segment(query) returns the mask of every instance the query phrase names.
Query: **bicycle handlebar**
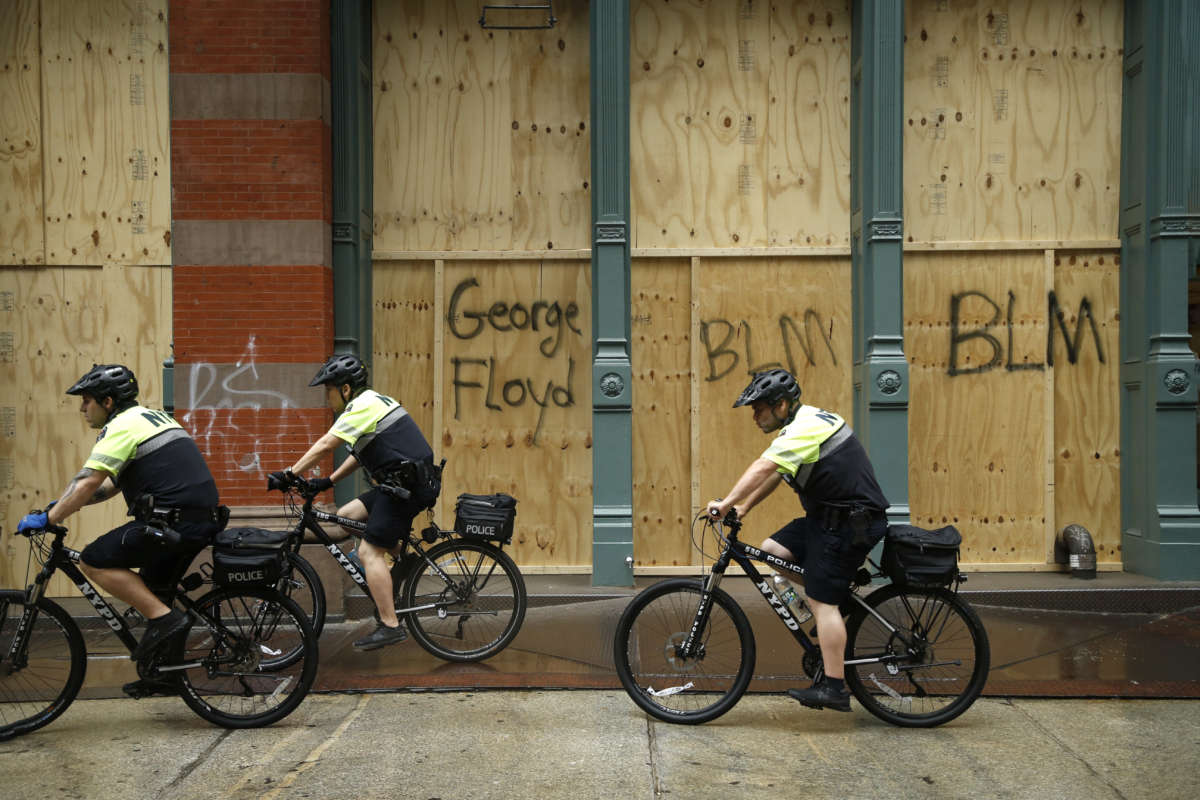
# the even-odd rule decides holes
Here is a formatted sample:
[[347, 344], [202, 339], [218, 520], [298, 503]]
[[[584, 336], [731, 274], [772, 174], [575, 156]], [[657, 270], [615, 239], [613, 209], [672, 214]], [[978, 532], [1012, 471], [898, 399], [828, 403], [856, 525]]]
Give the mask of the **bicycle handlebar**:
[[269, 491], [276, 491], [285, 492], [294, 489], [306, 500], [313, 500], [320, 492], [312, 487], [310, 481], [292, 473], [289, 469], [281, 472], [272, 473], [268, 475], [267, 487]]

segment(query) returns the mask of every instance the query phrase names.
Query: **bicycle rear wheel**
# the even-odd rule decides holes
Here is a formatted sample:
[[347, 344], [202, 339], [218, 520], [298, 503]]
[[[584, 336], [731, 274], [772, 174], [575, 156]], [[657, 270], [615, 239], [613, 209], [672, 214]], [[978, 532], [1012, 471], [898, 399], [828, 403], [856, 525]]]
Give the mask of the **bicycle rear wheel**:
[[638, 594], [623, 613], [617, 627], [614, 642], [615, 668], [624, 688], [637, 705], [652, 716], [666, 722], [692, 724], [704, 723], [723, 715], [741, 698], [751, 681], [756, 657], [756, 647], [750, 623], [737, 603], [724, 590], [715, 589], [706, 620], [697, 637], [697, 653], [685, 658], [678, 653], [694, 626], [700, 605], [702, 582], [693, 577], [661, 581]]
[[888, 723], [904, 727], [933, 727], [952, 720], [970, 707], [983, 691], [990, 664], [990, 650], [986, 633], [976, 613], [960, 596], [945, 589], [908, 589], [891, 585], [869, 595], [865, 600], [878, 617], [859, 606], [847, 624], [846, 679], [849, 688], [869, 712]]
[[[318, 665], [317, 639], [307, 617], [294, 601], [271, 589], [230, 588], [213, 591], [196, 602], [196, 610], [200, 615], [186, 635], [178, 638], [172, 652], [172, 663], [194, 665], [180, 672], [180, 694], [189, 707], [207, 721], [229, 728], [245, 728], [269, 725], [293, 712], [310, 690]], [[266, 666], [271, 660], [296, 651], [299, 655], [287, 666]]]
[[84, 680], [87, 662], [85, 645], [79, 629], [63, 608], [45, 597], [38, 601], [30, 625], [26, 647], [15, 653], [13, 648], [27, 608], [25, 593], [20, 591], [0, 591], [0, 741], [33, 731], [48, 724], [61, 715], [76, 697]]
[[437, 657], [456, 662], [477, 662], [499, 653], [516, 637], [528, 607], [526, 588], [518, 568], [502, 550], [490, 544], [451, 538], [426, 552], [427, 559], [417, 560], [404, 586], [403, 603], [405, 608], [429, 607], [407, 613], [409, 629], [420, 646]]

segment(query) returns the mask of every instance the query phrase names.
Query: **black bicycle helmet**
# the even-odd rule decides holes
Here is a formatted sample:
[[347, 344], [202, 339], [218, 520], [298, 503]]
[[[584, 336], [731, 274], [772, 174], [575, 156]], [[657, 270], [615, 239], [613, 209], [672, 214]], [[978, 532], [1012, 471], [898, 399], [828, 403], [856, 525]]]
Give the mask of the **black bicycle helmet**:
[[125, 366], [116, 364], [100, 365], [94, 364], [92, 368], [80, 378], [65, 392], [69, 395], [79, 395], [88, 394], [100, 402], [106, 397], [112, 397], [118, 410], [133, 405], [139, 393], [139, 387], [134, 373]]
[[785, 398], [790, 400], [794, 403], [798, 402], [801, 395], [801, 388], [792, 374], [786, 370], [778, 368], [757, 373], [732, 406], [735, 408], [751, 404], [759, 400], [764, 400], [772, 405]]
[[314, 386], [329, 384], [337, 386], [349, 384], [354, 391], [366, 387], [368, 383], [368, 371], [362, 360], [351, 354], [338, 354], [331, 357], [318, 372], [309, 385]]

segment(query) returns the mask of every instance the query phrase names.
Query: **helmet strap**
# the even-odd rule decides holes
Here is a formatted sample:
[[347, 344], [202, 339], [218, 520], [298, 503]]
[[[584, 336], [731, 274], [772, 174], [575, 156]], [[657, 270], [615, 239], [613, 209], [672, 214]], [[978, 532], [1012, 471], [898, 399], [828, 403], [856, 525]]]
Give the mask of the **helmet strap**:
[[784, 416], [780, 417], [776, 411], [778, 402], [770, 407], [770, 411], [775, 423], [768, 432], [773, 432], [782, 428], [793, 420], [799, 407], [799, 403], [794, 403], [786, 397], [780, 400], [789, 406]]
[[[106, 412], [105, 424], [111, 421], [111, 419], [125, 409], [118, 406], [116, 400], [110, 396], [107, 396], [96, 401]], [[106, 405], [104, 401], [112, 399], [113, 405], [111, 411]]]

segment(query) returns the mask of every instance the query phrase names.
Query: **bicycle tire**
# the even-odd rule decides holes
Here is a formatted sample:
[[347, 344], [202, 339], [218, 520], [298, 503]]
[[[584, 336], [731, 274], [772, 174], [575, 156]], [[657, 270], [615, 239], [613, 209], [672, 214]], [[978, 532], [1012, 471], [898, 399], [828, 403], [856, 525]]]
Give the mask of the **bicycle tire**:
[[52, 722], [66, 710], [77, 696], [85, 677], [87, 662], [85, 643], [77, 625], [60, 605], [45, 597], [38, 601], [33, 630], [24, 655], [27, 660], [25, 666], [14, 671], [10, 659], [15, 636], [27, 605], [24, 591], [0, 591], [0, 742], [37, 730]]
[[[319, 575], [311, 564], [296, 552], [288, 550], [286, 554], [284, 568], [276, 587], [280, 592], [297, 603], [303, 613], [308, 617], [315, 636], [320, 637], [326, 618], [326, 601], [324, 587]], [[301, 656], [302, 642], [297, 642], [295, 647], [290, 651], [277, 658], [264, 662], [264, 668], [273, 669], [287, 668]]]
[[[196, 667], [179, 671], [181, 698], [198, 716], [214, 724], [228, 728], [262, 727], [281, 720], [297, 708], [313, 684], [318, 664], [317, 638], [306, 615], [294, 601], [269, 588], [231, 588], [216, 589], [195, 602], [198, 613], [220, 626], [221, 634], [214, 634], [205, 621], [197, 622], [194, 616], [191, 628], [173, 642], [172, 663], [198, 663]], [[263, 668], [261, 655], [292, 651], [296, 639], [304, 642], [298, 658], [285, 667]]]
[[[922, 589], [889, 585], [874, 592], [865, 599], [869, 607], [889, 621], [900, 632], [895, 634], [864, 608], [858, 607], [847, 625], [846, 661], [883, 655], [889, 657], [889, 663], [847, 664], [845, 677], [849, 689], [870, 714], [899, 727], [932, 727], [944, 724], [966, 711], [982, 693], [990, 665], [990, 648], [985, 629], [974, 610], [957, 594], [942, 588]], [[910, 649], [900, 636], [913, 636], [914, 647]]]
[[[433, 655], [452, 662], [477, 662], [495, 655], [509, 645], [518, 633], [527, 610], [527, 592], [523, 578], [513, 560], [499, 548], [487, 543], [458, 539], [438, 543], [426, 553], [427, 559], [416, 560], [404, 584], [403, 607], [408, 608], [436, 603], [436, 608], [410, 612], [405, 615], [411, 633], [420, 646]], [[428, 563], [436, 564], [452, 578], [470, 575], [470, 586], [464, 601]]]
[[[695, 623], [703, 586], [702, 578], [679, 578], [662, 581], [644, 590], [629, 603], [618, 622], [614, 639], [615, 668], [624, 690], [639, 707], [658, 720], [671, 723], [698, 724], [711, 721], [729, 711], [745, 693], [752, 678], [756, 657], [756, 647], [752, 628], [743, 610], [729, 594], [718, 588], [712, 593], [713, 601], [700, 637], [701, 655], [684, 660], [679, 657], [676, 649], [686, 640]], [[654, 691], [654, 682], [662, 688]]]

